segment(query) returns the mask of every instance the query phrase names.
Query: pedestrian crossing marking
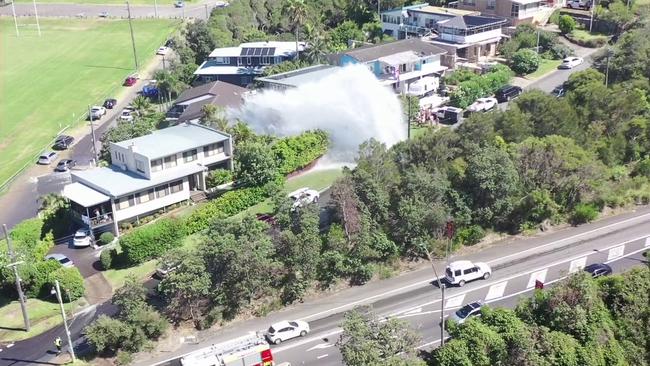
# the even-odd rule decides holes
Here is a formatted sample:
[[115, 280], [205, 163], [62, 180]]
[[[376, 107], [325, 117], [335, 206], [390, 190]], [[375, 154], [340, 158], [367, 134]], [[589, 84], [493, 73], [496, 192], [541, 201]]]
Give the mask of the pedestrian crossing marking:
[[623, 244], [609, 249], [607, 260], [612, 260], [616, 258], [622, 257], [624, 254], [625, 249], [625, 245]]
[[540, 282], [544, 283], [548, 269], [545, 269], [531, 273], [527, 286], [527, 288], [531, 288], [535, 286], [536, 281], [540, 281]]
[[583, 269], [586, 265], [586, 263], [587, 257], [583, 257], [571, 261], [569, 271], [570, 273], [574, 273], [579, 271]]
[[447, 299], [445, 305], [445, 309], [451, 308], [458, 307], [462, 305], [464, 300], [465, 294], [455, 296]]
[[489, 288], [488, 292], [485, 298], [486, 301], [502, 297], [505, 291], [507, 283], [507, 281], [505, 281], [493, 285]]

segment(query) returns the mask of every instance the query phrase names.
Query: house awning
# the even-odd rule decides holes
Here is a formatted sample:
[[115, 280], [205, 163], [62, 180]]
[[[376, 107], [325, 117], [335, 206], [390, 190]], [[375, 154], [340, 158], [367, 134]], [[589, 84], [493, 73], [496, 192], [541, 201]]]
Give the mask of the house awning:
[[63, 190], [63, 196], [75, 202], [84, 207], [91, 207], [98, 204], [109, 201], [111, 198], [99, 192], [80, 183], [76, 182], [71, 184], [66, 185]]
[[396, 66], [402, 64], [413, 63], [418, 61], [422, 57], [420, 57], [411, 51], [402, 52], [383, 57], [379, 58], [378, 60], [386, 64]]

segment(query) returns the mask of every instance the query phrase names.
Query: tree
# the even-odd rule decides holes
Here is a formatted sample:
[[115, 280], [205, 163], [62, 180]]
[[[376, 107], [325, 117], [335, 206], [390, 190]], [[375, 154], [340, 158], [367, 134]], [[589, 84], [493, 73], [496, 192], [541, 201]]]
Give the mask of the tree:
[[426, 363], [415, 355], [415, 348], [420, 338], [404, 321], [392, 318], [382, 322], [370, 309], [356, 309], [344, 313], [343, 332], [337, 342], [345, 364], [351, 366], [380, 365], [394, 365], [398, 366], [417, 365], [426, 365]]
[[88, 340], [100, 354], [105, 353], [115, 354], [123, 345], [127, 344], [128, 340], [131, 336], [132, 330], [127, 324], [117, 319], [114, 319], [102, 313], [96, 321], [86, 327], [84, 331]]
[[187, 85], [179, 79], [177, 74], [174, 74], [167, 70], [155, 70], [153, 77], [157, 82], [158, 87], [161, 94], [166, 94], [168, 102], [171, 102], [172, 96], [177, 95], [183, 91]]
[[561, 15], [559, 19], [559, 24], [558, 24], [560, 31], [562, 34], [566, 34], [570, 33], [575, 29], [576, 25], [576, 21], [569, 15]]
[[178, 320], [186, 319], [188, 315], [196, 323], [201, 311], [201, 303], [204, 303], [210, 292], [212, 284], [203, 259], [196, 253], [192, 253], [175, 259], [180, 261], [175, 270], [170, 273], [160, 282], [159, 291], [163, 297], [166, 303], [166, 309], [173, 319]]
[[326, 56], [329, 50], [328, 40], [326, 39], [324, 34], [317, 30], [313, 30], [313, 28], [310, 24], [306, 24], [306, 34], [308, 43], [307, 47], [303, 53], [304, 58], [311, 64], [318, 64], [322, 63], [326, 61]]
[[201, 110], [203, 114], [200, 120], [201, 123], [205, 125], [213, 128], [220, 131], [227, 132], [229, 126], [229, 122], [227, 118], [223, 107], [209, 103], [202, 106]]
[[364, 34], [355, 22], [346, 20], [335, 28], [331, 30], [329, 34], [330, 36], [332, 51], [342, 51], [348, 48], [348, 41], [365, 41], [365, 36]]
[[61, 211], [62, 209], [66, 209], [69, 207], [69, 203], [67, 199], [59, 194], [53, 193], [49, 193], [42, 196], [39, 199], [41, 203], [39, 211], [45, 219], [54, 215]]
[[136, 120], [135, 122], [120, 122], [115, 126], [108, 129], [101, 138], [102, 146], [100, 153], [100, 160], [104, 161], [110, 164], [112, 161], [110, 151], [110, 142], [115, 143], [142, 136], [149, 134], [154, 130], [154, 126], [147, 121]]
[[348, 243], [361, 229], [361, 205], [357, 196], [354, 190], [354, 183], [348, 173], [334, 182], [330, 189], [331, 195], [330, 205], [334, 208], [337, 220], [342, 224]]
[[235, 152], [235, 180], [240, 184], [248, 186], [262, 186], [276, 178], [278, 175], [278, 164], [270, 147], [266, 144], [255, 142], [240, 144]]
[[404, 116], [404, 120], [407, 121], [407, 126], [406, 128], [410, 129], [410, 124], [414, 124], [419, 122], [419, 114], [420, 110], [419, 99], [417, 96], [407, 95], [401, 95], [400, 98], [402, 107], [402, 111]]
[[[183, 31], [184, 36], [188, 46], [193, 51], [195, 58], [195, 64], [201, 64], [216, 47], [216, 43], [212, 37], [210, 29], [205, 21], [197, 18], [195, 21], [188, 23]], [[156, 78], [154, 79], [158, 80], [160, 79]]]
[[146, 306], [146, 289], [138, 280], [135, 276], [130, 276], [126, 278], [125, 285], [116, 291], [110, 301], [120, 309], [118, 315], [122, 318], [128, 318], [130, 314], [133, 314], [136, 310]]
[[537, 70], [539, 66], [540, 60], [539, 55], [534, 51], [530, 49], [522, 49], [514, 53], [512, 57], [511, 63], [511, 67], [514, 72], [519, 75], [523, 75], [531, 73]]
[[286, 16], [290, 18], [293, 25], [296, 42], [296, 58], [299, 58], [299, 37], [300, 27], [304, 25], [307, 17], [307, 6], [304, 0], [286, 0], [283, 10]]
[[135, 97], [131, 103], [138, 116], [145, 117], [150, 115], [153, 111], [153, 107], [149, 99], [144, 96], [140, 95]]
[[52, 289], [55, 285], [55, 281], [58, 280], [62, 292], [61, 297], [64, 302], [72, 302], [82, 297], [85, 291], [84, 280], [77, 268], [63, 267], [50, 273], [48, 282]]

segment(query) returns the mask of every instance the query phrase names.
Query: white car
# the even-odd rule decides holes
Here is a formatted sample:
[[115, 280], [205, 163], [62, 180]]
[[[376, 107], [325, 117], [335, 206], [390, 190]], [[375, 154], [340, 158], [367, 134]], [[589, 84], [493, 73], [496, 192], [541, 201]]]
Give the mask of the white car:
[[579, 65], [584, 62], [583, 58], [579, 57], [568, 57], [564, 59], [563, 59], [562, 63], [557, 67], [560, 69], [571, 69]]
[[313, 203], [317, 203], [319, 199], [320, 195], [318, 191], [305, 187], [290, 193], [288, 196], [293, 199], [294, 202], [292, 208], [295, 209]]
[[467, 108], [468, 111], [473, 112], [478, 112], [487, 111], [495, 107], [498, 103], [497, 99], [495, 98], [490, 97], [486, 98], [479, 98], [471, 105]]
[[461, 308], [449, 317], [448, 320], [454, 320], [457, 324], [462, 324], [468, 319], [473, 316], [480, 316], [481, 308], [485, 305], [481, 301], [477, 301], [466, 305]]
[[69, 258], [62, 254], [57, 253], [53, 253], [46, 256], [45, 257], [46, 260], [53, 260], [57, 261], [64, 267], [73, 267], [74, 263]]
[[566, 4], [566, 7], [572, 9], [583, 9], [587, 10], [590, 9], [591, 5], [591, 1], [589, 0], [568, 0]]
[[445, 273], [446, 274], [445, 279], [449, 284], [456, 285], [461, 287], [467, 282], [477, 279], [488, 279], [491, 275], [491, 268], [486, 263], [480, 262], [473, 263], [467, 260], [458, 260], [450, 263], [447, 267]]
[[118, 118], [122, 121], [132, 122], [134, 119], [132, 111], [128, 110], [129, 109], [124, 109]]
[[90, 236], [87, 230], [83, 229], [80, 229], [75, 232], [73, 239], [73, 243], [74, 247], [87, 247], [91, 245], [92, 241]]
[[265, 335], [268, 341], [273, 344], [279, 344], [287, 340], [298, 337], [303, 337], [310, 332], [310, 328], [308, 323], [300, 320], [296, 320], [294, 321], [283, 321], [273, 324], [267, 331]]
[[106, 108], [105, 108], [102, 106], [92, 106], [90, 110], [90, 116], [91, 116], [93, 120], [95, 120], [99, 119], [107, 113]]
[[169, 49], [169, 48], [165, 46], [161, 46], [156, 52], [156, 55], [166, 55], [168, 53]]

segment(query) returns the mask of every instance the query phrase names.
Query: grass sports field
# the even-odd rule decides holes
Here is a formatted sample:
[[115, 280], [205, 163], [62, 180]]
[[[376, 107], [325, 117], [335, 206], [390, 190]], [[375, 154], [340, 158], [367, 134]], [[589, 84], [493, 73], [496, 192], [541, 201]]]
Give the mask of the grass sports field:
[[[0, 20], [0, 185], [25, 164], [32, 161], [55, 136], [60, 129], [77, 121], [77, 125], [83, 122], [79, 120], [89, 104], [101, 103], [104, 98], [117, 93], [125, 76], [133, 72], [134, 64], [128, 22], [124, 20], [40, 19], [42, 36], [38, 37], [35, 26], [20, 26], [20, 37], [16, 37], [13, 21], [8, 17]], [[133, 24], [140, 67], [153, 58], [155, 51], [178, 25], [177, 21], [165, 20], [134, 20]], [[33, 19], [19, 17], [19, 24], [35, 23]]]

